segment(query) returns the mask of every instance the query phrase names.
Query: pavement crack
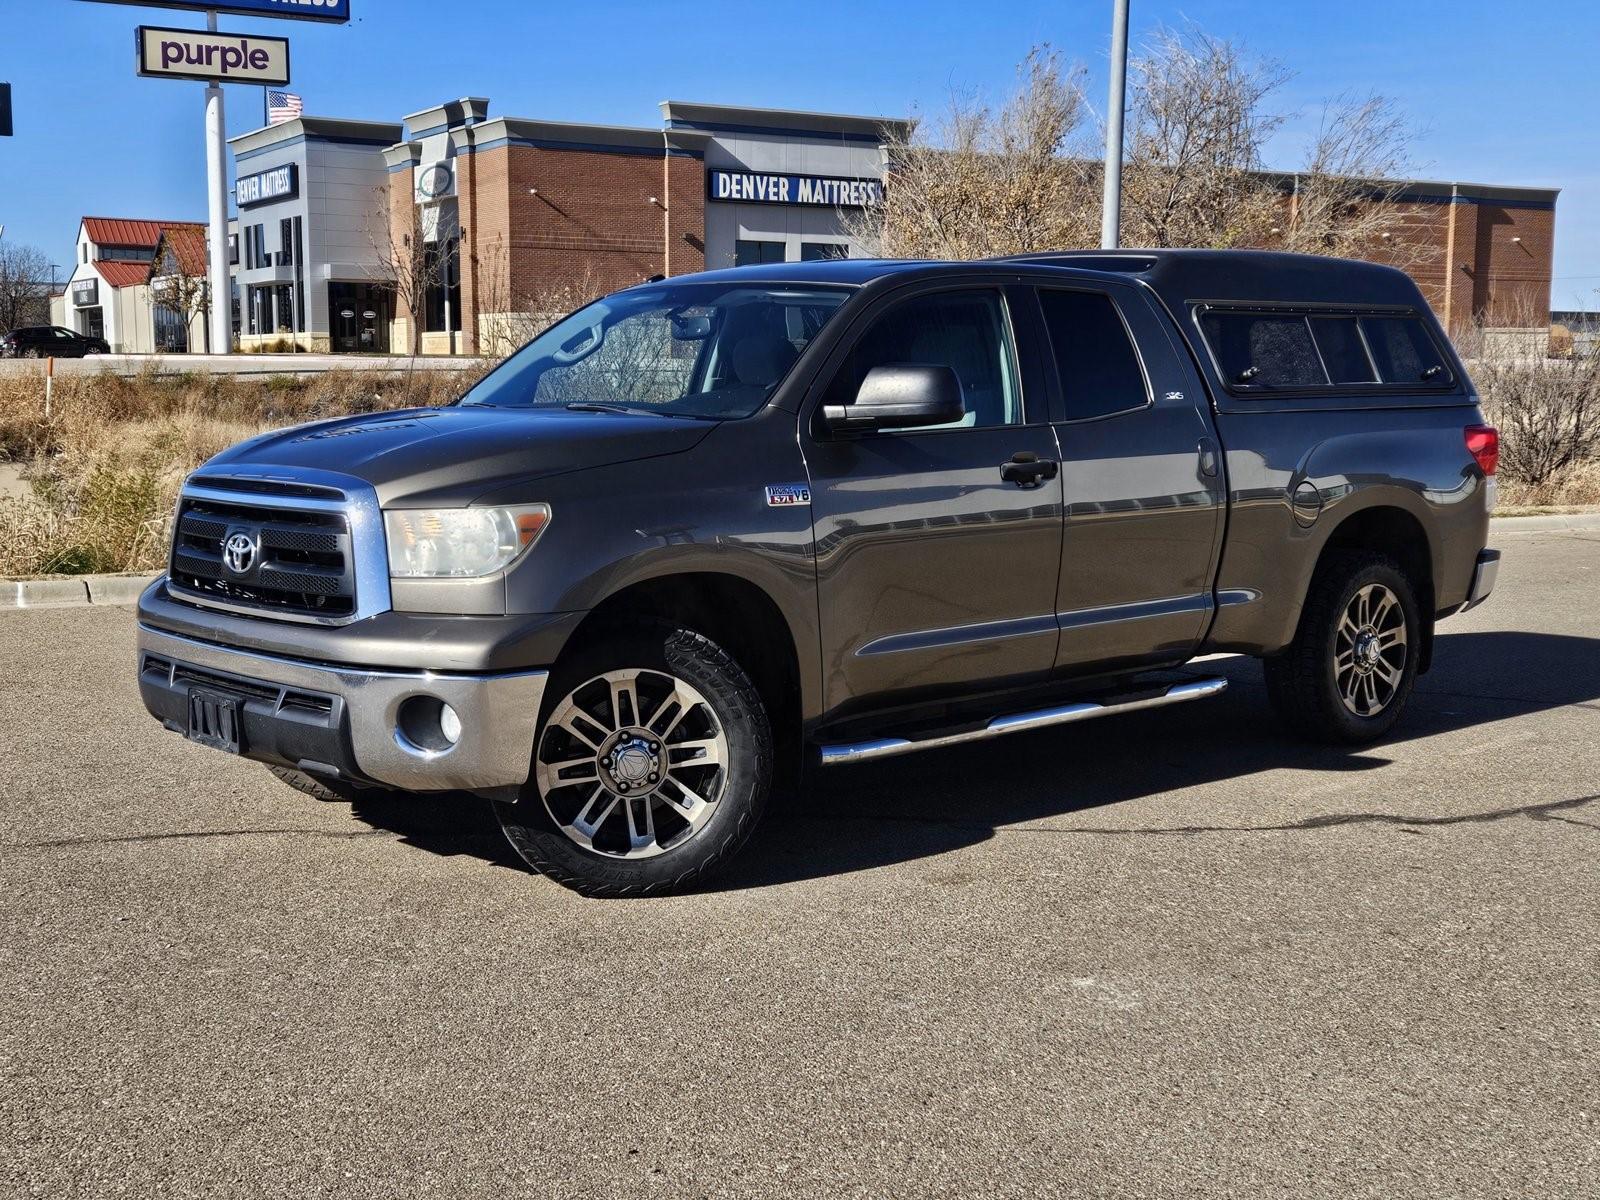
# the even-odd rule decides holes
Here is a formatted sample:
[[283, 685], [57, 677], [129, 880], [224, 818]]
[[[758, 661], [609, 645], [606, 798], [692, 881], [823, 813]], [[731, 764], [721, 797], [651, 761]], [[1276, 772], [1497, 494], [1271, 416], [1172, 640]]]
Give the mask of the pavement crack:
[[935, 826], [1016, 835], [1041, 834], [1125, 837], [1130, 836], [1181, 836], [1236, 833], [1299, 832], [1361, 824], [1431, 827], [1495, 823], [1519, 817], [1537, 821], [1554, 821], [1600, 831], [1600, 825], [1559, 814], [1600, 801], [1600, 793], [1575, 798], [1451, 816], [1423, 816], [1392, 813], [1326, 814], [1291, 823], [1266, 825], [1142, 827], [1125, 828], [1082, 826], [1021, 825], [993, 827], [980, 822], [902, 815], [831, 814], [831, 819]]
[[173, 832], [111, 837], [66, 838], [28, 842], [0, 843], [0, 851], [19, 850], [64, 849], [99, 846], [157, 843], [167, 841], [257, 837], [279, 837], [286, 836], [333, 840], [348, 840], [387, 835], [385, 830], [369, 830], [345, 832], [291, 828], [272, 828]]
[[1600, 826], [1557, 814], [1600, 801], [1600, 793], [1563, 800], [1450, 816], [1425, 816], [1385, 813], [1327, 814], [1285, 824], [1245, 826], [1193, 826], [1136, 828], [1028, 826], [1003, 832], [1071, 834], [1114, 836], [1169, 836], [1218, 833], [1296, 832], [1362, 824], [1431, 827], [1495, 823], [1519, 817], [1540, 821], [1553, 821], [1596, 829]]

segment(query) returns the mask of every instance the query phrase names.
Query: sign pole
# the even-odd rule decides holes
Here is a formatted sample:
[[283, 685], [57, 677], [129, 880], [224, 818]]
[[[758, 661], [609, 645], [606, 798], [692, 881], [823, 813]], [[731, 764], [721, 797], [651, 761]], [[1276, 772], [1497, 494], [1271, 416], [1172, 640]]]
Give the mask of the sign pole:
[[1114, 249], [1120, 246], [1121, 191], [1123, 160], [1124, 114], [1126, 103], [1126, 79], [1129, 9], [1128, 0], [1114, 0], [1114, 14], [1104, 174], [1101, 245], [1102, 249]]
[[[206, 89], [206, 116], [209, 229], [210, 349], [213, 354], [231, 353], [231, 289], [228, 258], [228, 210], [225, 107], [222, 87], [213, 81]], [[210, 10], [207, 19], [207, 32], [216, 33], [218, 28], [217, 12]]]

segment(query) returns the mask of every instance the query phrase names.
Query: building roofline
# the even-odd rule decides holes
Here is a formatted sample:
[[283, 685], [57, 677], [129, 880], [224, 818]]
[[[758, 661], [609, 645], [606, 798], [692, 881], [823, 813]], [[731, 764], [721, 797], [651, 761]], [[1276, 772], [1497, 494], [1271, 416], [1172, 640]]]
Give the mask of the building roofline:
[[256, 129], [230, 139], [229, 144], [237, 154], [265, 149], [280, 143], [301, 139], [325, 141], [392, 144], [401, 140], [404, 131], [400, 123], [306, 116], [279, 124]]
[[413, 138], [464, 124], [477, 124], [487, 120], [491, 101], [483, 97], [464, 97], [435, 105], [404, 116], [403, 121]]
[[695, 131], [669, 130], [658, 127], [633, 127], [506, 117], [499, 117], [472, 127], [472, 141], [479, 145], [503, 141], [522, 142], [555, 147], [568, 146], [603, 152], [607, 150], [663, 152], [669, 150], [696, 152], [702, 149], [709, 136]]
[[[1442, 180], [1390, 178], [1356, 181], [1377, 191], [1394, 194], [1395, 199], [1401, 201], [1449, 201], [1453, 198], [1463, 202], [1484, 201], [1554, 205], [1561, 189]], [[1261, 175], [1290, 187], [1296, 178], [1317, 174], [1304, 171], [1262, 171]]]
[[909, 136], [915, 122], [909, 119], [870, 115], [814, 112], [795, 110], [726, 105], [677, 100], [665, 100], [659, 103], [663, 118], [668, 124], [717, 130], [754, 130], [780, 132], [815, 132], [881, 140], [886, 130], [902, 137]]

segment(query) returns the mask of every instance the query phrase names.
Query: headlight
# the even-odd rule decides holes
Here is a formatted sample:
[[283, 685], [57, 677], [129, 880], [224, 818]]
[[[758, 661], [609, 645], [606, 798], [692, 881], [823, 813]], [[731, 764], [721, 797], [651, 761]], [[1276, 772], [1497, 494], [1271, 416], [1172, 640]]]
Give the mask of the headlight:
[[386, 511], [385, 518], [391, 576], [397, 578], [441, 577], [460, 578], [482, 577], [503, 570], [536, 542], [552, 517], [548, 505], [532, 505], [513, 508], [480, 508]]

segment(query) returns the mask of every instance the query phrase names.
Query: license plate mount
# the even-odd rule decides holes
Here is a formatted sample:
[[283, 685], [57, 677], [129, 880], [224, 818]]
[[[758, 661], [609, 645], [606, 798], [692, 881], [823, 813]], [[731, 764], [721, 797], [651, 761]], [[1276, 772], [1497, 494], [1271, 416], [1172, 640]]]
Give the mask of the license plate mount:
[[209, 690], [190, 690], [188, 698], [188, 724], [186, 737], [195, 743], [236, 755], [242, 754], [241, 701], [239, 697]]

